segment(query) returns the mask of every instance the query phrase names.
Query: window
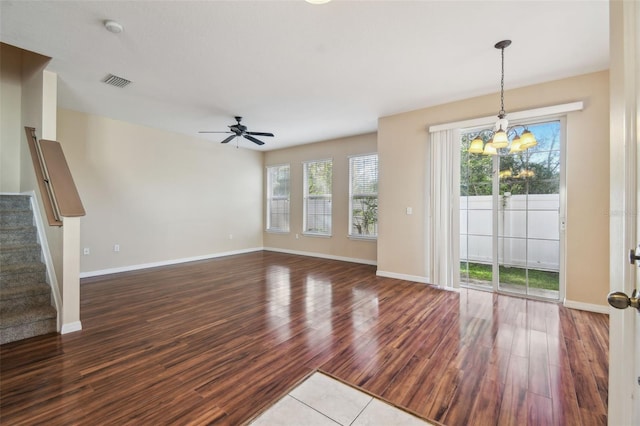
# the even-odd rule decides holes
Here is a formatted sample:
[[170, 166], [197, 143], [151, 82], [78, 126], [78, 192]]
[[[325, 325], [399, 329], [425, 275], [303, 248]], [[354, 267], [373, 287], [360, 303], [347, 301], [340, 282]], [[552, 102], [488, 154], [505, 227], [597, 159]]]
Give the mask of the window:
[[353, 237], [373, 238], [377, 237], [378, 229], [378, 154], [369, 154], [371, 155], [355, 156], [349, 159], [349, 176], [350, 185], [349, 190], [350, 198], [349, 235]]
[[290, 164], [285, 165], [271, 166], [267, 167], [267, 231], [278, 232], [289, 232], [290, 204]]
[[303, 234], [331, 236], [332, 214], [332, 160], [322, 160], [303, 163], [304, 194], [303, 207], [304, 211], [303, 216]]

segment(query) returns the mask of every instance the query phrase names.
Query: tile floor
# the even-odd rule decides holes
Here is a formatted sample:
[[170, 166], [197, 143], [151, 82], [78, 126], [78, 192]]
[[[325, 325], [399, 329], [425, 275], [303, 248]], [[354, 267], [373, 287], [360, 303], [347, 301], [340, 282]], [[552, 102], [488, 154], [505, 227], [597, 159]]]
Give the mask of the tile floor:
[[313, 426], [320, 425], [334, 426], [338, 425], [347, 426], [372, 426], [376, 425], [385, 426], [427, 426], [431, 424], [418, 418], [321, 373], [316, 372], [306, 380], [261, 415], [251, 424], [256, 426], [299, 425]]

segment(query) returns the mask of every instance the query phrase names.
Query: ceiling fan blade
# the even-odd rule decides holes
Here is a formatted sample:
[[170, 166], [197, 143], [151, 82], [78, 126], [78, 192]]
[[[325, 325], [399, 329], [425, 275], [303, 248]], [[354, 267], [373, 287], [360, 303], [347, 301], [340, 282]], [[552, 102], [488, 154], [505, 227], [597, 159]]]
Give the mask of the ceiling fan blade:
[[197, 133], [227, 133], [229, 134], [234, 132], [226, 131], [200, 131]]
[[257, 136], [261, 136], [274, 137], [274, 135], [273, 133], [261, 132], [246, 132], [246, 134], [251, 135]]
[[264, 145], [264, 142], [261, 141], [247, 134], [246, 133], [243, 137], [259, 145]]
[[225, 144], [229, 142], [236, 137], [235, 133], [234, 135], [228, 137], [220, 143]]

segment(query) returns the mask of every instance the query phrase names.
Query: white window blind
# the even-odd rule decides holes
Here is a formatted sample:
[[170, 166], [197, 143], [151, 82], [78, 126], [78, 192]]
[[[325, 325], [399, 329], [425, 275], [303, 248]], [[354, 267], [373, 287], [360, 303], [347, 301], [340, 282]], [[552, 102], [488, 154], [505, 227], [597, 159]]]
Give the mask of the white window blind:
[[304, 212], [303, 217], [303, 233], [307, 234], [316, 235], [330, 236], [332, 229], [332, 160], [322, 160], [320, 161], [312, 161], [303, 163], [304, 194], [303, 207]]
[[290, 222], [290, 164], [271, 166], [267, 167], [267, 231], [280, 232], [289, 232]]
[[349, 235], [353, 237], [372, 238], [377, 237], [378, 231], [378, 154], [371, 154], [367, 155], [350, 157], [349, 162], [350, 185], [349, 190], [350, 198]]

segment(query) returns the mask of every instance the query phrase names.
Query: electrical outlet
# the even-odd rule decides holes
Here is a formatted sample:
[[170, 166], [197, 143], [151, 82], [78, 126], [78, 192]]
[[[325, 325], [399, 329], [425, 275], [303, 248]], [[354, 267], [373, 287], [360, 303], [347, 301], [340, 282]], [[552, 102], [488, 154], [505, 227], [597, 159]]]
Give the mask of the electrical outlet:
[[119, 244], [115, 244], [113, 247], [113, 251], [115, 252], [119, 252], [120, 251], [120, 247]]
[[299, 239], [299, 234], [295, 234], [295, 238], [298, 239]]
[[232, 240], [233, 239], [233, 235], [231, 234], [229, 234], [229, 240]]
[[84, 248], [83, 251], [83, 255], [90, 255], [90, 248]]
[[406, 210], [406, 214], [408, 215], [412, 215], [413, 211], [412, 213], [412, 207], [407, 207]]

